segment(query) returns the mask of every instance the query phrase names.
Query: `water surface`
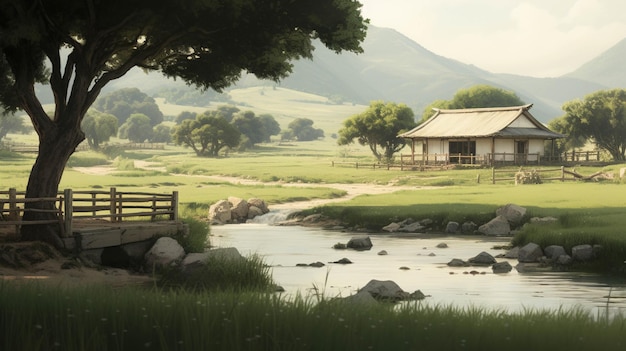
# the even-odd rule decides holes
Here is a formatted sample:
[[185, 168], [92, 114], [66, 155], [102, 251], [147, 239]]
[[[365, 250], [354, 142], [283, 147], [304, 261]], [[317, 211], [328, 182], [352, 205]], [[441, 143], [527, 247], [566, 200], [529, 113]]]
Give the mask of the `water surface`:
[[[418, 290], [429, 296], [426, 301], [431, 304], [486, 307], [492, 309], [502, 309], [513, 312], [529, 309], [583, 308], [596, 315], [602, 315], [608, 310], [610, 314], [626, 312], [626, 281], [594, 274], [566, 272], [519, 273], [514, 269], [508, 274], [493, 274], [490, 267], [450, 267], [446, 264], [454, 258], [467, 260], [485, 250], [494, 256], [505, 252], [493, 247], [507, 243], [507, 239], [492, 238], [477, 236], [412, 235], [408, 236], [396, 236], [389, 234], [369, 234], [374, 247], [368, 251], [336, 250], [331, 247], [337, 243], [346, 243], [352, 237], [360, 234], [296, 226], [278, 226], [261, 223], [249, 223], [211, 227], [211, 244], [220, 247], [236, 247], [243, 255], [260, 254], [271, 267], [274, 280], [291, 294], [301, 293], [305, 295], [313, 293], [315, 287], [329, 297], [352, 295], [371, 280], [393, 280], [404, 290], [410, 292]], [[324, 268], [296, 267], [298, 263], [308, 264], [319, 261], [325, 263]], [[354, 263], [345, 265], [329, 263], [346, 257]], [[446, 243], [449, 248], [436, 248], [439, 243]], [[512, 266], [518, 265], [516, 260], [508, 260]], [[382, 250], [387, 251], [388, 255], [377, 255]], [[480, 274], [467, 274], [474, 269]]]

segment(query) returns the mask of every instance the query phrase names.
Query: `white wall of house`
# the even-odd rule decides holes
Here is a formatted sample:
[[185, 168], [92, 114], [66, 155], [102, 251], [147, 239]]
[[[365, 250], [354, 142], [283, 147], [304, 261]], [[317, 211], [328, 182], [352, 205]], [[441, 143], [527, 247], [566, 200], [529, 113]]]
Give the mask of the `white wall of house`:
[[[416, 155], [421, 159], [422, 150], [428, 154], [429, 161], [435, 161], [436, 154], [436, 161], [445, 161], [449, 152], [449, 141], [462, 140], [467, 139], [428, 139], [427, 144], [427, 150], [422, 148], [422, 142], [416, 143]], [[500, 139], [496, 138], [494, 148], [496, 153], [495, 158], [496, 161], [514, 161], [515, 143], [515, 139]], [[540, 139], [533, 139], [528, 141], [528, 150], [529, 156], [528, 161], [537, 161], [536, 154], [543, 155], [544, 151], [544, 141]], [[492, 138], [480, 138], [476, 140], [476, 155], [480, 158], [485, 157], [492, 152]]]

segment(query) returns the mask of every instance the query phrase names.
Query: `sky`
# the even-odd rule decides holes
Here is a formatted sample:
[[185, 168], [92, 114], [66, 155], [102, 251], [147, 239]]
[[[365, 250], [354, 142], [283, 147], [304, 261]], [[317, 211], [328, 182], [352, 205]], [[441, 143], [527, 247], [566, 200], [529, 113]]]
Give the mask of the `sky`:
[[380, 27], [392, 28], [412, 39], [433, 53], [484, 69], [493, 73], [507, 73], [535, 77], [556, 77], [573, 71], [612, 47], [626, 37], [626, 1], [622, 0], [358, 0], [363, 4], [362, 15], [370, 20], [371, 24]]

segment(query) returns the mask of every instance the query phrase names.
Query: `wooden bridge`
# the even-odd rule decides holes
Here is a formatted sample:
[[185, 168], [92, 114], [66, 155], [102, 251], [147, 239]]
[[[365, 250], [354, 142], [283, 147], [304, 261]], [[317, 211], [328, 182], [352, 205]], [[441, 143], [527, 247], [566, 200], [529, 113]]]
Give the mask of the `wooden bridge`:
[[[39, 224], [58, 225], [62, 240], [66, 248], [77, 251], [114, 246], [147, 240], [154, 237], [172, 235], [186, 231], [186, 227], [178, 218], [178, 192], [167, 194], [136, 192], [121, 192], [111, 187], [108, 191], [76, 191], [66, 189], [56, 197], [46, 198], [27, 199], [24, 192], [19, 192], [14, 189], [7, 191], [0, 191], [0, 237], [17, 240], [22, 226]], [[22, 217], [25, 211], [49, 212], [54, 219], [33, 221], [23, 221]], [[24, 209], [27, 202], [50, 202], [54, 205], [51, 210], [31, 209]]]

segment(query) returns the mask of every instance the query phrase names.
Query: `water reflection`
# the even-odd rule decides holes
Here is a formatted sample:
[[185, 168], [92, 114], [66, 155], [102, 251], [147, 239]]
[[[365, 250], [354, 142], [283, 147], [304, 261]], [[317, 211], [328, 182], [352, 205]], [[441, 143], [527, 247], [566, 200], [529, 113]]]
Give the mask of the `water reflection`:
[[[520, 311], [526, 309], [552, 309], [581, 307], [596, 315], [602, 315], [608, 310], [610, 314], [626, 312], [626, 280], [583, 273], [567, 272], [520, 273], [515, 270], [506, 274], [493, 274], [490, 267], [448, 267], [447, 263], [454, 258], [466, 260], [484, 251], [495, 256], [504, 252], [493, 247], [508, 242], [504, 239], [469, 236], [393, 236], [388, 234], [370, 235], [374, 246], [370, 251], [336, 250], [331, 247], [337, 242], [345, 243], [356, 234], [295, 226], [275, 226], [259, 223], [212, 226], [211, 244], [220, 247], [237, 247], [242, 254], [258, 253], [271, 265], [274, 279], [290, 293], [309, 294], [314, 286], [324, 290], [326, 296], [346, 296], [354, 293], [372, 279], [395, 281], [405, 291], [412, 292], [418, 289], [429, 296], [426, 303], [461, 306], [477, 306], [510, 311]], [[308, 264], [318, 261], [325, 263], [325, 268], [295, 267], [300, 263]], [[354, 263], [346, 265], [328, 263], [345, 257]], [[449, 248], [437, 248], [438, 243], [446, 243]], [[382, 250], [388, 251], [386, 256], [377, 255]], [[509, 260], [512, 266], [517, 265], [517, 260]], [[475, 269], [479, 274], [466, 274]]]

